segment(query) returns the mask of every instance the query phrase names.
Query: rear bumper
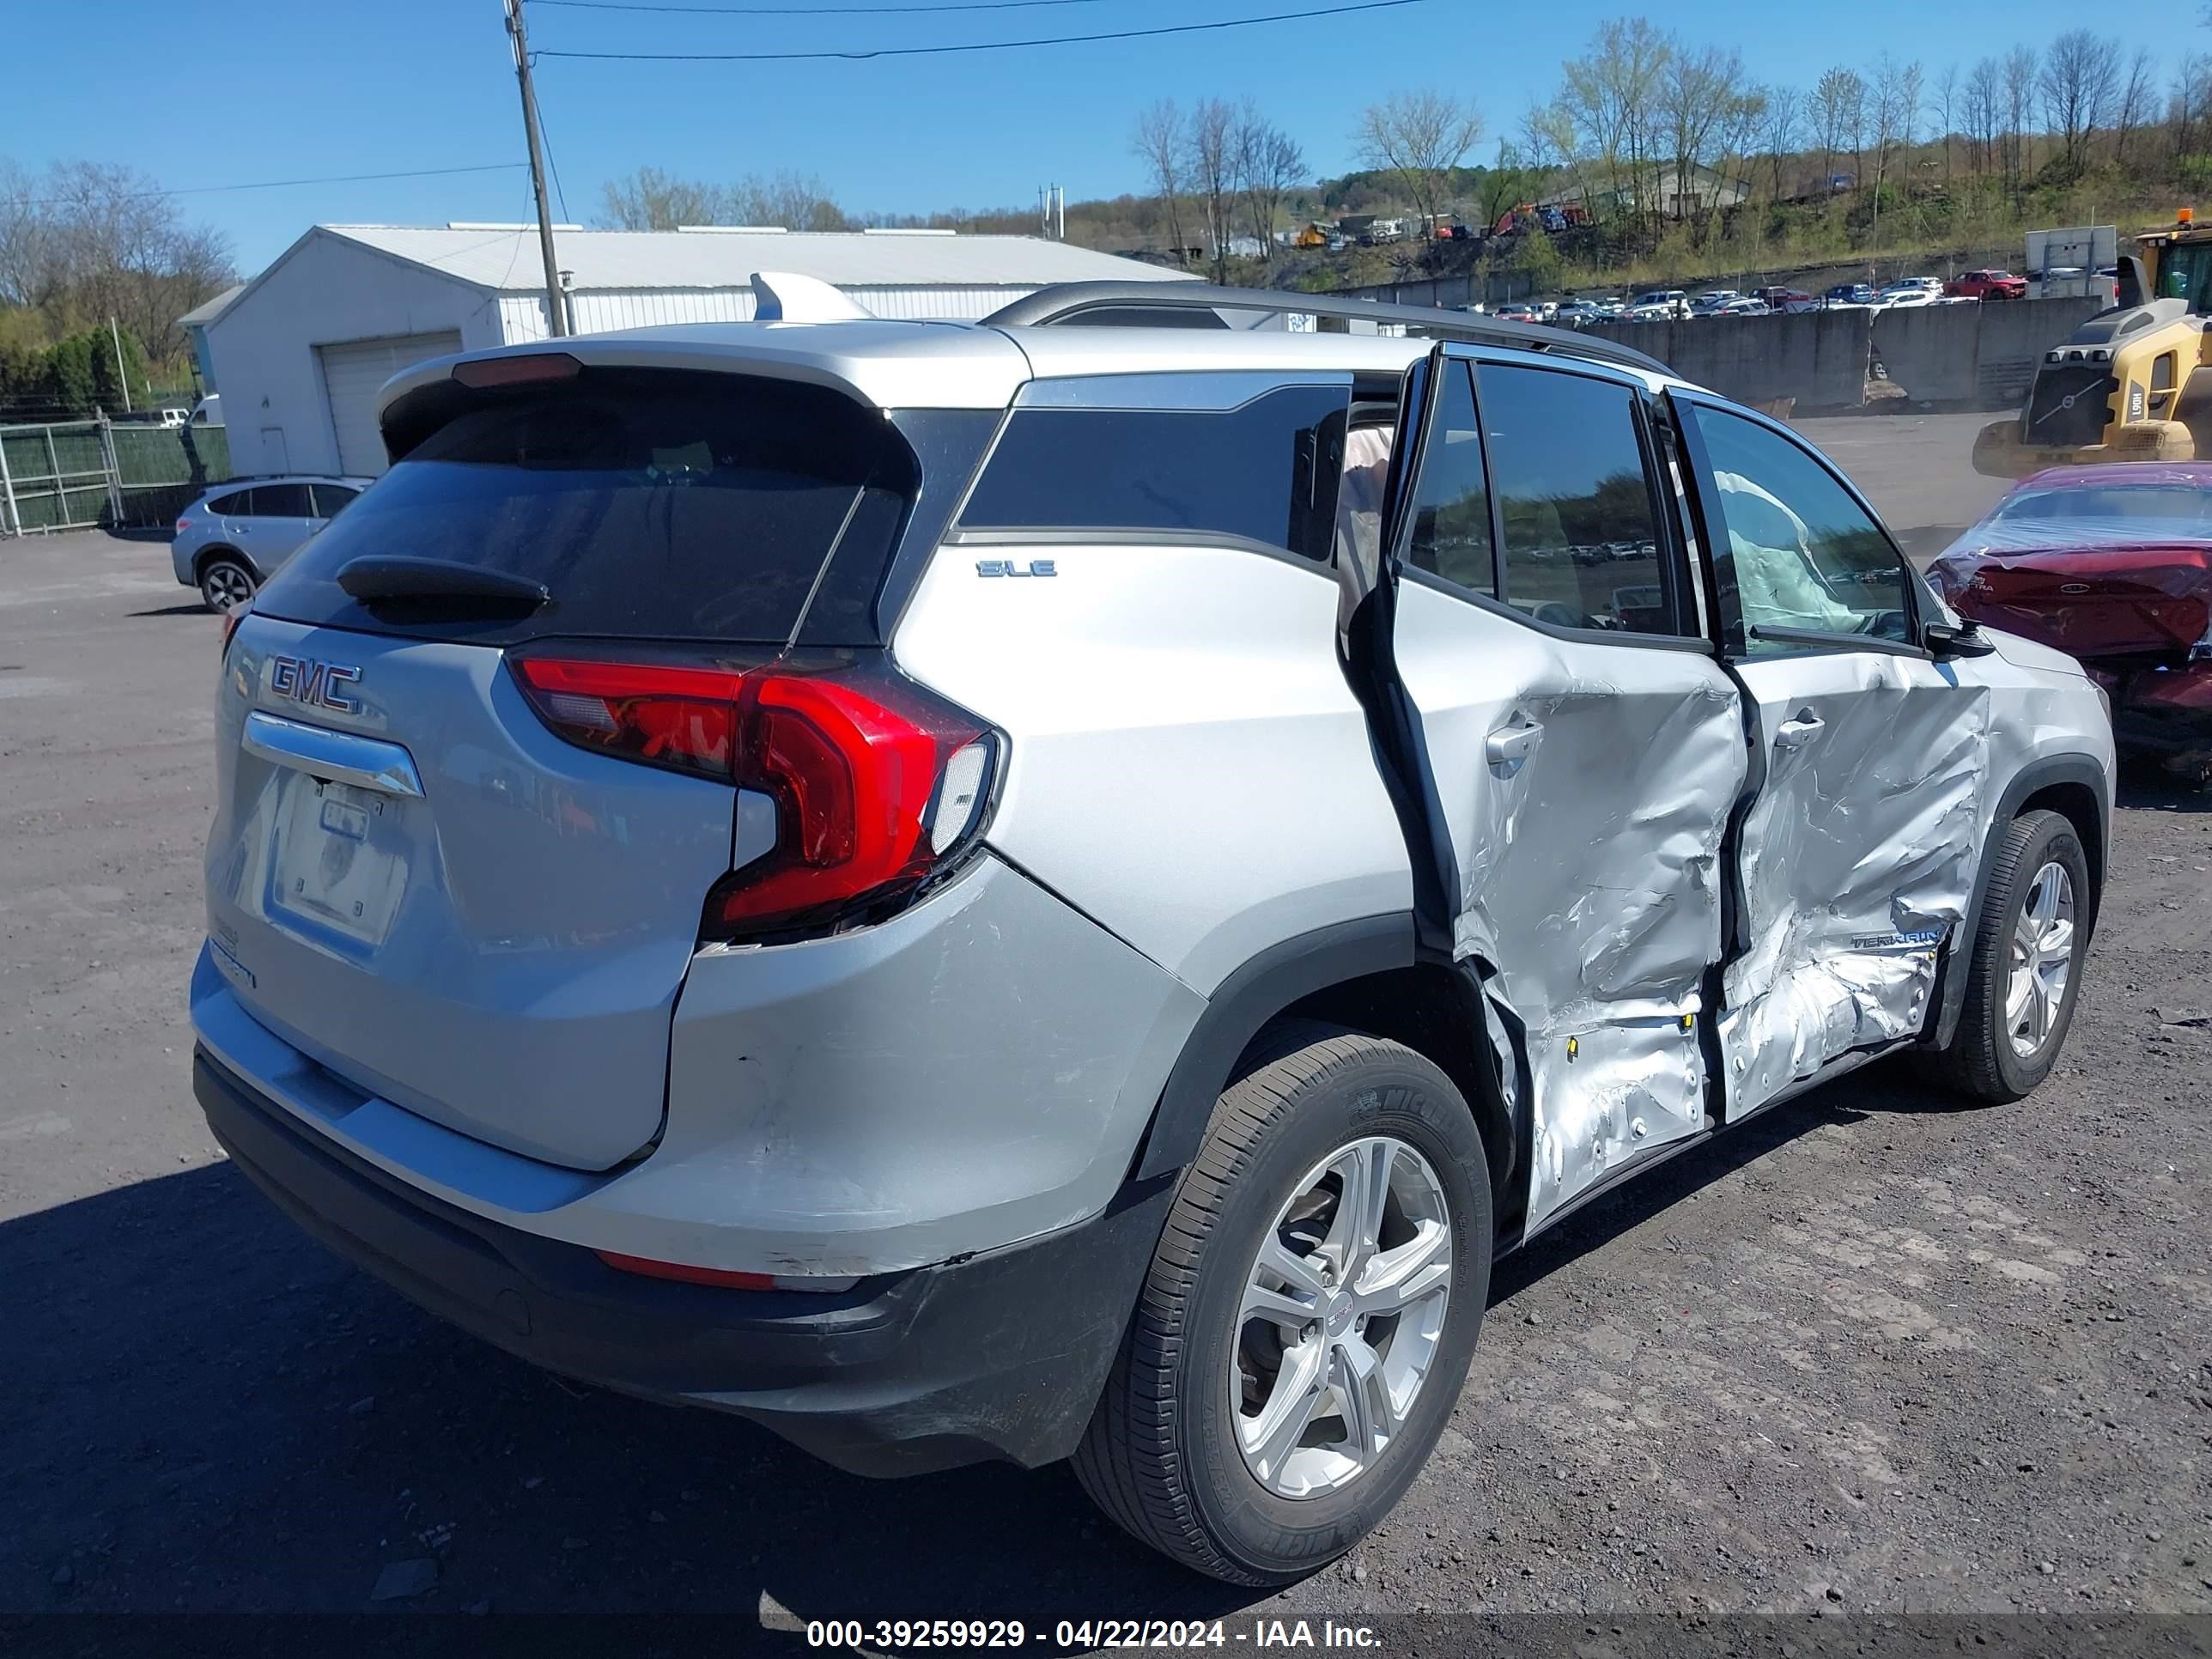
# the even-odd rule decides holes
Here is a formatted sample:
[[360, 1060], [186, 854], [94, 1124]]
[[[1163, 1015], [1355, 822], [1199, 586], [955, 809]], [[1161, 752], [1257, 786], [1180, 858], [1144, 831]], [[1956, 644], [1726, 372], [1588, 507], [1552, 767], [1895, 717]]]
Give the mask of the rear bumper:
[[609, 1267], [588, 1249], [518, 1230], [441, 1201], [365, 1163], [313, 1131], [201, 1049], [193, 1063], [194, 1091], [218, 1141], [241, 1170], [306, 1231], [431, 1312], [527, 1360], [580, 1380], [656, 1400], [709, 1407], [750, 1419], [834, 1466], [866, 1476], [913, 1474], [999, 1458], [1031, 1468], [1068, 1455], [1080, 1437], [1121, 1340], [1173, 1194], [1171, 1176], [1129, 1188], [1097, 1218], [1039, 1240], [952, 1264], [866, 1279], [846, 1292], [740, 1291], [638, 1278]]

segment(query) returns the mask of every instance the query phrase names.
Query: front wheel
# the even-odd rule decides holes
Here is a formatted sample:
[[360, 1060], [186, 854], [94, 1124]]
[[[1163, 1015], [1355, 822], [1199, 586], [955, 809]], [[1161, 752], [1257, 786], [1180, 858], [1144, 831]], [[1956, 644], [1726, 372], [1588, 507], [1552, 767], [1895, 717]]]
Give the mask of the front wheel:
[[2001, 833], [1976, 933], [1966, 954], [1965, 1004], [1951, 1042], [1934, 1057], [1945, 1079], [1970, 1096], [1995, 1103], [2018, 1100], [2037, 1087], [2049, 1073], [2062, 1048], [2080, 988], [2081, 960], [2095, 901], [2083, 848], [2070, 822], [2056, 812], [2035, 811], [2012, 821]]
[[1243, 1078], [1220, 1097], [1200, 1154], [1186, 1174], [1148, 1275], [1139, 1309], [1074, 1463], [1082, 1485], [1104, 1511], [1134, 1536], [1199, 1571], [1231, 1583], [1265, 1586], [1308, 1575], [1357, 1543], [1389, 1512], [1425, 1462], [1458, 1399], [1486, 1303], [1492, 1236], [1489, 1182], [1482, 1146], [1466, 1102], [1439, 1068], [1401, 1043], [1316, 1027], [1310, 1041]]
[[238, 560], [220, 556], [207, 561], [200, 571], [199, 588], [207, 608], [218, 613], [227, 613], [252, 600], [258, 586], [252, 571]]

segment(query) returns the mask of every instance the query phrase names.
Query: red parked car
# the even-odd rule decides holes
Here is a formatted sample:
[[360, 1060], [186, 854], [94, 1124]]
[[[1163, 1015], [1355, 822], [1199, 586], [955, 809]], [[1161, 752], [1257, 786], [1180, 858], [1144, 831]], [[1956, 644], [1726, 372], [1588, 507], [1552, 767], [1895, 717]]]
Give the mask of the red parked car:
[[1796, 307], [1810, 307], [1815, 303], [1814, 296], [1809, 293], [1784, 286], [1768, 286], [1752, 290], [1752, 296], [1762, 301], [1773, 311], [1784, 311]]
[[2055, 468], [2028, 477], [1934, 562], [1927, 573], [1931, 585], [1961, 615], [2066, 652], [2080, 660], [2112, 702], [2116, 740], [2122, 750], [2165, 755], [2177, 771], [2212, 782], [2212, 464], [2132, 463]]
[[1967, 272], [1945, 283], [1943, 292], [1947, 295], [1982, 300], [2014, 300], [2027, 298], [2027, 279], [2000, 270], [1979, 270]]

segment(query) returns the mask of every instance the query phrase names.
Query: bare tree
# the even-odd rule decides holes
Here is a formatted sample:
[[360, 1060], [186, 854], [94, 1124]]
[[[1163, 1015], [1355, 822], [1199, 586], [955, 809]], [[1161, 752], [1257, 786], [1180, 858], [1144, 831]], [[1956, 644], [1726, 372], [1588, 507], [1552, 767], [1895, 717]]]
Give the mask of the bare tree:
[[[1573, 112], [1563, 96], [1547, 103], [1531, 106], [1523, 114], [1519, 149], [1521, 164], [1540, 176], [1563, 171], [1571, 181], [1572, 189], [1587, 209], [1593, 202], [1595, 195], [1592, 152], [1577, 131]], [[1502, 213], [1524, 198], [1515, 192], [1522, 176], [1504, 173], [1506, 147], [1501, 139], [1499, 167], [1486, 176], [1482, 191], [1486, 224], [1494, 224]]]
[[1762, 143], [1769, 157], [1772, 175], [1772, 193], [1778, 202], [1786, 197], [1784, 171], [1789, 157], [1796, 153], [1802, 143], [1804, 98], [1799, 89], [1782, 84], [1767, 88]]
[[1238, 112], [1224, 99], [1201, 100], [1194, 108], [1188, 125], [1185, 170], [1203, 210], [1216, 283], [1224, 281], [1228, 241], [1232, 234], [1231, 216], [1240, 185], [1236, 142]]
[[2138, 48], [2131, 58], [2126, 76], [2118, 93], [2112, 117], [2115, 135], [2114, 165], [2124, 168], [2129, 142], [2132, 134], [2152, 118], [2152, 106], [2154, 96], [2153, 61], [2147, 49]]
[[1936, 80], [1933, 90], [1933, 107], [1939, 112], [1940, 136], [1944, 186], [1948, 194], [1952, 184], [1954, 138], [1960, 106], [1960, 77], [1959, 65], [1955, 60], [1947, 64]]
[[670, 231], [684, 225], [707, 225], [738, 222], [723, 186], [678, 179], [654, 167], [641, 167], [624, 178], [607, 180], [602, 186], [602, 222], [611, 228], [635, 231]]
[[2017, 196], [2024, 183], [2033, 156], [2032, 138], [2028, 130], [2038, 75], [2039, 57], [2033, 49], [2024, 46], [2013, 48], [2002, 60], [2004, 172], [2007, 188]]
[[1300, 145], [1286, 132], [1268, 121], [1248, 101], [1240, 114], [1235, 141], [1238, 173], [1242, 180], [1255, 237], [1261, 241], [1263, 258], [1272, 262], [1278, 222], [1285, 196], [1306, 179], [1306, 162]]
[[2177, 182], [2184, 177], [2190, 158], [2196, 154], [2201, 141], [2200, 126], [2212, 109], [2212, 58], [2202, 54], [2190, 54], [2175, 69], [2168, 109], [2170, 167]]
[[0, 157], [0, 304], [28, 309], [44, 302], [43, 281], [51, 266], [48, 247], [49, 227], [46, 215], [40, 211], [38, 181], [11, 161]]
[[1356, 139], [1360, 155], [1369, 165], [1394, 172], [1401, 180], [1427, 232], [1432, 230], [1447, 177], [1483, 134], [1482, 117], [1470, 102], [1438, 91], [1396, 93], [1364, 110]]
[[[1848, 143], [1856, 152], [1862, 141], [1863, 125], [1864, 82], [1856, 72], [1838, 65], [1825, 71], [1815, 84], [1813, 94], [1814, 112], [1824, 156], [1824, 173], [1832, 179], [1838, 152]], [[1853, 183], [1859, 182], [1855, 172]]]
[[1171, 243], [1178, 263], [1182, 262], [1186, 244], [1181, 215], [1187, 182], [1183, 171], [1188, 144], [1186, 120], [1178, 105], [1171, 99], [1163, 99], [1148, 106], [1139, 116], [1133, 132], [1132, 149], [1146, 165], [1166, 216]]
[[1558, 106], [1589, 163], [1603, 179], [1612, 202], [1632, 219], [1657, 207], [1656, 112], [1658, 95], [1671, 52], [1669, 42], [1646, 20], [1639, 17], [1603, 22], [1582, 52], [1565, 64]]
[[783, 226], [792, 230], [837, 231], [850, 228], [851, 222], [833, 199], [826, 185], [817, 176], [786, 170], [769, 175], [746, 174], [728, 190], [736, 208], [738, 222]]
[[1977, 62], [1967, 76], [1963, 96], [1964, 121], [1969, 141], [1969, 157], [1977, 173], [1989, 172], [1996, 167], [1996, 150], [2003, 118], [2004, 94], [2002, 65], [1993, 57], [1985, 57]]
[[1670, 213], [1679, 221], [1696, 206], [1698, 193], [1693, 187], [1698, 168], [1724, 160], [1715, 146], [1723, 133], [1732, 138], [1743, 122], [1746, 103], [1752, 94], [1739, 52], [1715, 47], [1692, 48], [1679, 41], [1670, 41], [1657, 88], [1658, 113], [1672, 153], [1673, 198]]
[[615, 228], [668, 232], [689, 225], [771, 225], [798, 231], [842, 230], [851, 223], [818, 178], [787, 170], [770, 175], [748, 174], [727, 184], [683, 179], [649, 166], [603, 185], [601, 222]]
[[2098, 128], [2105, 125], [2114, 100], [2119, 94], [2119, 48], [2116, 43], [2083, 27], [2062, 33], [2045, 58], [2039, 81], [2047, 129], [2061, 142], [2061, 161], [2068, 178], [2077, 178], [2085, 167], [2089, 143]]
[[1870, 239], [1875, 239], [1880, 220], [1881, 197], [1892, 149], [1910, 149], [1923, 99], [1923, 70], [1917, 60], [1900, 65], [1885, 51], [1874, 66], [1872, 114], [1876, 154]]
[[52, 337], [114, 318], [118, 326], [137, 336], [154, 360], [174, 359], [185, 344], [174, 320], [234, 281], [227, 240], [216, 230], [187, 224], [178, 204], [151, 178], [131, 168], [79, 161], [56, 162], [36, 179], [10, 164], [0, 167], [0, 303], [40, 313], [41, 331]]

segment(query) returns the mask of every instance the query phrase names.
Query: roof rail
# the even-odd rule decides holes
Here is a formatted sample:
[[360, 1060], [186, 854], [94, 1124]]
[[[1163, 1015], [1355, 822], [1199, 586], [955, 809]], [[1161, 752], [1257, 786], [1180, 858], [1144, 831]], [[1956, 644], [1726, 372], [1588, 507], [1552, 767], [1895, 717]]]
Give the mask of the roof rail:
[[1306, 315], [1400, 325], [1426, 337], [1504, 347], [1609, 362], [1671, 376], [1667, 365], [1632, 348], [1570, 331], [1429, 307], [1373, 302], [1337, 295], [1220, 287], [1195, 282], [1097, 281], [1048, 285], [989, 314], [981, 324], [1001, 328], [1046, 325], [1230, 327], [1222, 310]]

